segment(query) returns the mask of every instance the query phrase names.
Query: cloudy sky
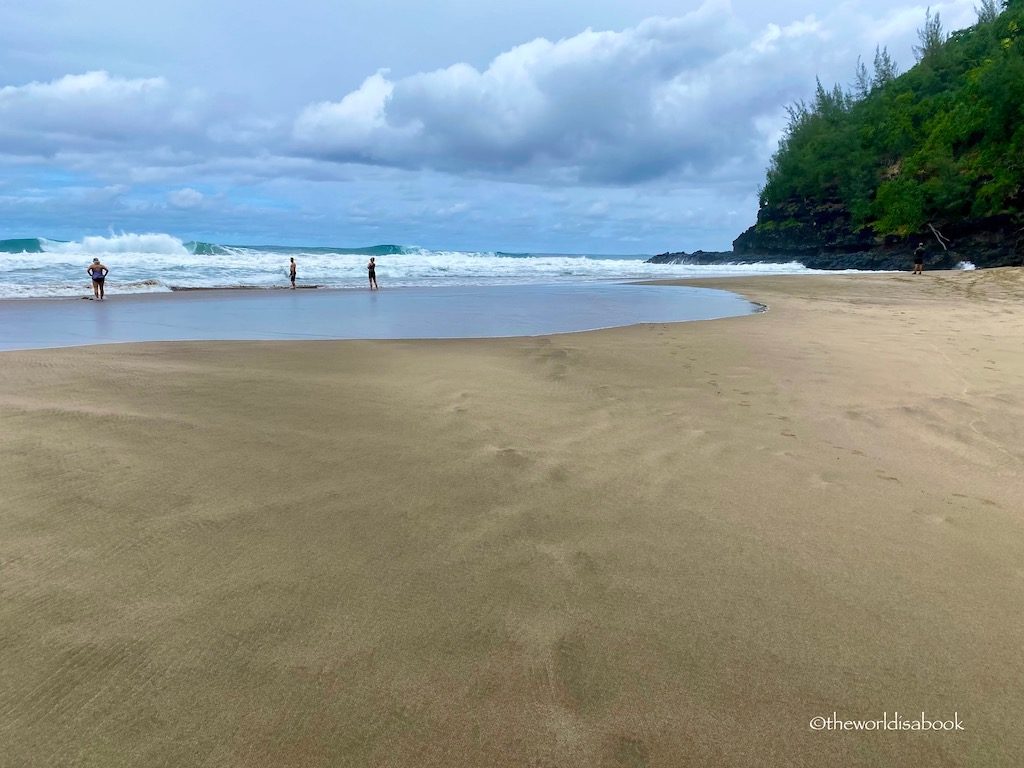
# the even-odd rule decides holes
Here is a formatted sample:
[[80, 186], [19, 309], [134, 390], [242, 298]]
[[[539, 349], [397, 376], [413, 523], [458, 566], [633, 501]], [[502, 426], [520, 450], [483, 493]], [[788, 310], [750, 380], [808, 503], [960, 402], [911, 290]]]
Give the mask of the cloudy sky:
[[[513, 3], [484, 0], [296, 0], [262, 4], [239, 0], [5, 0], [0, 6], [0, 238], [44, 236], [66, 239], [111, 232], [159, 232], [217, 242], [356, 246], [389, 243], [456, 249], [619, 254], [726, 248], [755, 219], [757, 190], [785, 120], [785, 105], [812, 95], [815, 81], [851, 83], [858, 55], [870, 62], [876, 45], [884, 45], [905, 70], [927, 7], [886, 0], [856, 2], [732, 0], [519, 0]], [[973, 24], [975, 0], [932, 3], [948, 30]]]

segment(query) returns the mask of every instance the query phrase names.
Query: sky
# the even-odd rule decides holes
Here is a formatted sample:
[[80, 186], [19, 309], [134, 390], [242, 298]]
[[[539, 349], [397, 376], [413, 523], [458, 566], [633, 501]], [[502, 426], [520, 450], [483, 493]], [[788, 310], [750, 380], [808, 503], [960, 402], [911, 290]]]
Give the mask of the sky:
[[[0, 6], [0, 239], [37, 236], [74, 240], [93, 234], [162, 232], [187, 240], [240, 244], [361, 246], [386, 243], [456, 250], [613, 254], [729, 249], [734, 238], [756, 220], [758, 187], [785, 126], [787, 105], [812, 98], [817, 77], [827, 86], [852, 83], [858, 56], [871, 64], [876, 46], [885, 46], [903, 71], [914, 64], [912, 49], [928, 8], [892, 0], [854, 2], [733, 0], [524, 0], [496, 3], [485, 0], [301, 0], [260, 4], [247, 0], [5, 0]], [[947, 31], [974, 24], [976, 0], [931, 4]]]

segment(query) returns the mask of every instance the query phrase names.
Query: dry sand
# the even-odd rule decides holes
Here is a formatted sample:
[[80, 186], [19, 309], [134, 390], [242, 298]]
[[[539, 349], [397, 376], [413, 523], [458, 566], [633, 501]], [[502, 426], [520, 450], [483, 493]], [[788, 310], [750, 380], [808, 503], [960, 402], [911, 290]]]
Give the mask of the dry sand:
[[[736, 290], [771, 306], [762, 316], [541, 338], [434, 342], [166, 343], [4, 353], [0, 361], [0, 766], [1024, 766], [1024, 538], [1021, 425], [1024, 421], [1024, 272], [995, 272], [739, 279], [699, 283]], [[813, 716], [871, 719], [895, 712], [964, 723], [963, 733], [812, 731]]]

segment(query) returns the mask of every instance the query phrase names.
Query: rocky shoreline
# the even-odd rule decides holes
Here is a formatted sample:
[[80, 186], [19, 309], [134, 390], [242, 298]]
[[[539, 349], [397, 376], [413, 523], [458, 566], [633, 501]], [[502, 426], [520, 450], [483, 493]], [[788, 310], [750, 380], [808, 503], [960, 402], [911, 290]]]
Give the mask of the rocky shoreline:
[[[796, 249], [782, 250], [766, 253], [731, 251], [720, 252], [696, 251], [692, 253], [682, 252], [667, 252], [653, 256], [645, 263], [660, 264], [691, 264], [700, 265], [798, 262], [809, 269], [828, 270], [845, 270], [849, 269], [879, 271], [885, 271], [909, 269], [912, 264], [913, 247], [905, 248], [880, 248], [874, 251], [847, 252], [843, 253], [825, 251], [814, 253]], [[978, 267], [1007, 266], [1021, 265], [1020, 258], [1008, 264], [990, 263], [979, 264], [969, 255], [954, 251], [943, 253], [940, 248], [938, 253], [932, 252], [926, 258], [926, 267], [933, 269], [955, 269], [968, 262]]]
[[808, 268], [826, 270], [901, 270], [910, 268], [916, 246], [922, 242], [926, 248], [925, 266], [932, 269], [954, 269], [966, 262], [980, 268], [1024, 265], [1024, 232], [1011, 217], [994, 217], [948, 224], [908, 236], [877, 237], [869, 230], [852, 230], [848, 213], [839, 205], [819, 205], [812, 208], [794, 203], [773, 209], [763, 208], [758, 215], [758, 222], [735, 239], [731, 251], [666, 252], [648, 259], [648, 263], [677, 264], [726, 264], [799, 262]]

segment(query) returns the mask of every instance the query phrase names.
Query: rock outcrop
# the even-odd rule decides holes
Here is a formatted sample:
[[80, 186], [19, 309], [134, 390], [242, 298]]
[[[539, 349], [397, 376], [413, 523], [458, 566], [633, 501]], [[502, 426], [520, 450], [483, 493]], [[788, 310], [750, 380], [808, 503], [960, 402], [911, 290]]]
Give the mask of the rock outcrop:
[[878, 238], [869, 230], [854, 230], [850, 215], [840, 204], [833, 202], [811, 206], [795, 202], [774, 208], [762, 208], [758, 215], [758, 222], [734, 239], [732, 251], [723, 252], [663, 253], [648, 259], [651, 263], [729, 264], [798, 262], [809, 268], [828, 270], [901, 270], [910, 268], [915, 248], [922, 242], [926, 249], [926, 269], [951, 269], [966, 261], [980, 268], [1024, 265], [1024, 229], [1018, 228], [1009, 216], [965, 221], [941, 226], [905, 237], [893, 236]]

